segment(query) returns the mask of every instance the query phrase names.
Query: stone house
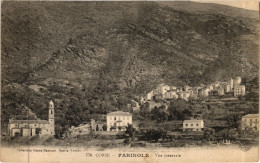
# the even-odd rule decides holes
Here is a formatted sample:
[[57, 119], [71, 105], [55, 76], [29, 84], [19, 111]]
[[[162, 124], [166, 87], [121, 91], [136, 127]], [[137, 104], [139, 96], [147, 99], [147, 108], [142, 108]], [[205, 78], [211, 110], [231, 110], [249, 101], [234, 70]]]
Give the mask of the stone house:
[[10, 119], [8, 125], [8, 135], [12, 137], [17, 136], [15, 135], [26, 136], [31, 136], [40, 135], [38, 136], [45, 135], [55, 135], [54, 113], [54, 104], [51, 100], [49, 103], [49, 117], [48, 121], [46, 120], [18, 120]]

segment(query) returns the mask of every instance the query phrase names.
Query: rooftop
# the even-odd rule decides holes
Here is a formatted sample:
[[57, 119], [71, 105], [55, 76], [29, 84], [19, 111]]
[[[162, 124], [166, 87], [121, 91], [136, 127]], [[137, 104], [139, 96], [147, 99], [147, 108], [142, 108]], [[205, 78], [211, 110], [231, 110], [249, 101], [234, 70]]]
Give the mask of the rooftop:
[[203, 120], [197, 120], [193, 119], [195, 120], [184, 120], [183, 124], [184, 123], [194, 123], [203, 122]]
[[117, 112], [112, 112], [107, 114], [107, 116], [132, 116], [129, 112], [115, 111]]
[[39, 124], [48, 124], [50, 123], [46, 120], [9, 120], [9, 124], [18, 123], [23, 123], [36, 124], [34, 123]]
[[259, 114], [248, 114], [244, 116], [241, 117], [244, 118], [259, 118]]

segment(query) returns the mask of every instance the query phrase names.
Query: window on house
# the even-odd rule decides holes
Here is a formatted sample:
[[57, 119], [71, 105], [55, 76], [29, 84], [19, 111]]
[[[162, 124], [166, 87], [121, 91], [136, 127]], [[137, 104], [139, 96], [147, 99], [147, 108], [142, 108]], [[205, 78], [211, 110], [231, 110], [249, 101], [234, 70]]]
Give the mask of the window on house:
[[116, 120], [116, 117], [114, 117], [114, 120]]
[[187, 126], [188, 126], [188, 124], [184, 125]]
[[193, 126], [193, 124], [190, 125]]
[[196, 126], [199, 126], [199, 124], [196, 124]]
[[250, 119], [250, 122], [252, 122], [252, 119]]

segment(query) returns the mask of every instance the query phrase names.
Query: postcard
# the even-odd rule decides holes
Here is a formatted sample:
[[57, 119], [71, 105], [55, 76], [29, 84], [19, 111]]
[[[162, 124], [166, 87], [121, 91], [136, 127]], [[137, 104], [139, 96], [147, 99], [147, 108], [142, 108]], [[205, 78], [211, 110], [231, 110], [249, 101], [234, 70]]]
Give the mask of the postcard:
[[259, 156], [259, 2], [251, 0], [246, 1], [2, 1], [1, 6], [1, 137], [0, 162], [32, 163], [123, 162], [157, 163], [162, 162], [258, 162]]

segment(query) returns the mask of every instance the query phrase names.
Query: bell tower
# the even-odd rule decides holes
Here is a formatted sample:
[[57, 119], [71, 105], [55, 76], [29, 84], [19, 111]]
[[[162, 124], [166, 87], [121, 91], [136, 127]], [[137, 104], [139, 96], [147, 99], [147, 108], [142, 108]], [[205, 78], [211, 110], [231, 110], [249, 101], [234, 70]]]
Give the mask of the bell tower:
[[49, 120], [48, 120], [50, 124], [49, 129], [50, 136], [51, 135], [55, 135], [55, 123], [54, 119], [55, 121], [54, 116], [54, 104], [52, 100], [49, 102], [49, 118], [48, 116]]

